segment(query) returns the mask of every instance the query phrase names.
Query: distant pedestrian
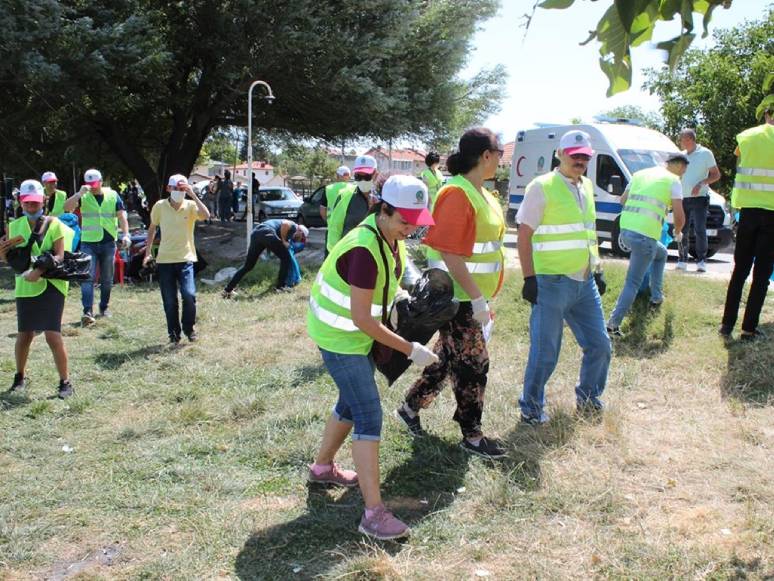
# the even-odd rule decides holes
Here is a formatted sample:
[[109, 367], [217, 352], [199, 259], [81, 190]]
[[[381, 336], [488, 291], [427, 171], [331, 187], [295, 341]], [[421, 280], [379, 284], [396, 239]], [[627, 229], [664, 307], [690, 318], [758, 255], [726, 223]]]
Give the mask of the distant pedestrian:
[[360, 224], [367, 215], [373, 203], [372, 193], [375, 189], [376, 179], [378, 175], [376, 158], [368, 155], [364, 155], [356, 158], [354, 165], [353, 174], [356, 188], [340, 191], [336, 200], [330, 207], [327, 215], [328, 223], [326, 246], [329, 253], [331, 252], [336, 243], [344, 237], [347, 233]]
[[444, 179], [443, 175], [438, 168], [440, 164], [440, 156], [436, 151], [430, 151], [425, 158], [426, 169], [422, 171], [420, 176], [428, 189], [431, 207], [435, 204], [436, 197], [440, 189], [443, 185]]
[[753, 275], [741, 329], [741, 339], [747, 341], [761, 337], [763, 333], [758, 330], [760, 313], [765, 300], [774, 265], [774, 106], [764, 110], [764, 124], [744, 131], [737, 135], [737, 150], [738, 164], [731, 202], [732, 207], [740, 209], [740, 213], [734, 255], [734, 267], [728, 287], [720, 333], [723, 337], [730, 337], [737, 320], [739, 306], [745, 282], [752, 268]]
[[[157, 230], [161, 230], [161, 240], [156, 258], [159, 283], [170, 342], [175, 344], [180, 341], [182, 331], [192, 343], [198, 338], [194, 327], [196, 320], [196, 292], [194, 274], [194, 264], [197, 260], [194, 236], [195, 224], [197, 220], [207, 220], [210, 212], [195, 193], [184, 176], [177, 174], [170, 177], [167, 186], [169, 198], [156, 202], [151, 211], [151, 223], [149, 228], [143, 265], [147, 265], [152, 260], [152, 249]], [[182, 300], [182, 321], [178, 307], [178, 289]]]
[[243, 265], [233, 276], [223, 291], [223, 298], [232, 298], [236, 294], [234, 290], [244, 276], [253, 269], [263, 251], [267, 249], [280, 259], [280, 266], [275, 289], [280, 290], [290, 290], [286, 282], [292, 262], [288, 249], [291, 240], [298, 241], [305, 241], [308, 235], [308, 229], [289, 220], [273, 219], [256, 224], [251, 234], [249, 248]]
[[231, 213], [233, 200], [233, 183], [231, 180], [231, 174], [229, 170], [225, 170], [223, 179], [219, 180], [218, 187], [218, 195], [219, 217], [221, 222], [226, 222], [232, 219], [232, 215]]
[[242, 186], [242, 182], [237, 182], [234, 188], [232, 196], [232, 214], [235, 220], [239, 211], [240, 199], [243, 193]]
[[335, 181], [325, 187], [320, 202], [320, 215], [323, 220], [327, 220], [328, 212], [328, 208], [332, 208], [335, 204], [340, 194], [345, 190], [354, 190], [356, 186], [350, 182], [351, 172], [348, 166], [343, 165], [337, 168]]
[[[687, 128], [681, 131], [679, 137], [680, 145], [687, 157], [688, 165], [682, 180], [682, 203], [686, 217], [686, 224], [685, 233], [690, 233], [690, 226], [692, 222], [695, 239], [694, 249], [696, 257], [698, 272], [706, 272], [706, 260], [708, 247], [707, 222], [709, 203], [709, 186], [719, 180], [721, 175], [712, 151], [696, 142], [696, 134], [693, 129]], [[680, 253], [677, 270], [686, 270], [689, 256], [689, 246], [687, 238], [686, 243], [679, 246]]]
[[625, 283], [614, 309], [607, 323], [607, 333], [612, 336], [621, 336], [619, 326], [631, 308], [646, 276], [649, 275], [651, 304], [658, 307], [663, 301], [663, 277], [668, 255], [667, 248], [660, 241], [666, 216], [671, 207], [674, 218], [674, 237], [678, 242], [682, 239], [685, 217], [682, 206], [682, 192], [681, 179], [689, 163], [684, 153], [673, 153], [667, 158], [666, 167], [660, 166], [645, 169], [635, 172], [620, 201], [623, 207], [620, 219], [621, 235], [631, 251]]
[[128, 249], [131, 245], [126, 211], [122, 200], [113, 189], [102, 186], [102, 176], [99, 170], [89, 168], [84, 175], [85, 185], [65, 202], [65, 212], [74, 212], [79, 206], [81, 210], [81, 251], [91, 256], [91, 280], [81, 283], [81, 295], [83, 310], [82, 325], [89, 326], [96, 322], [93, 312], [94, 292], [94, 283], [97, 267], [100, 272], [100, 291], [99, 314], [104, 317], [110, 317], [109, 302], [113, 283], [116, 242], [120, 240], [122, 247]]
[[[53, 355], [59, 376], [58, 396], [61, 400], [72, 395], [74, 390], [69, 378], [68, 358], [61, 333], [61, 323], [65, 301], [68, 291], [69, 283], [65, 280], [43, 278], [40, 269], [31, 269], [15, 276], [15, 290], [18, 332], [15, 349], [16, 371], [10, 392], [18, 392], [26, 387], [26, 368], [30, 348], [36, 333], [43, 332]], [[49, 251], [59, 262], [63, 260], [65, 251], [71, 251], [72, 231], [55, 217], [44, 215], [44, 193], [42, 184], [34, 180], [26, 180], [20, 186], [20, 201], [25, 215], [9, 223], [8, 239], [20, 236], [24, 239], [20, 245], [25, 246], [35, 235], [30, 251], [32, 259]], [[4, 250], [1, 258], [5, 259]]]
[[65, 213], [64, 205], [67, 198], [66, 192], [57, 188], [58, 184], [58, 179], [54, 172], [48, 171], [42, 175], [41, 181], [44, 187], [46, 197], [45, 208], [47, 215], [58, 217]]

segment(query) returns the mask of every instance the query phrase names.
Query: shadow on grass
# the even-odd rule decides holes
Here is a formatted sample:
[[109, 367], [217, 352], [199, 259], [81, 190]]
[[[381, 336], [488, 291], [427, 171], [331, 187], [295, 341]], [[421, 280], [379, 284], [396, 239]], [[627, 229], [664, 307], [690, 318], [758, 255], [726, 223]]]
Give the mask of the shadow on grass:
[[774, 323], [767, 323], [759, 326], [759, 330], [766, 334], [767, 338], [749, 342], [744, 342], [739, 339], [726, 341], [725, 345], [727, 350], [728, 360], [726, 372], [721, 381], [721, 393], [724, 398], [729, 398], [755, 405], [774, 405], [774, 381], [771, 374], [774, 367]]
[[[647, 358], [654, 357], [669, 350], [674, 338], [674, 313], [671, 307], [653, 307], [646, 297], [638, 297], [633, 306], [628, 316], [628, 327], [624, 330], [625, 336], [619, 339], [614, 339], [613, 344], [616, 356], [630, 356], [640, 358]], [[663, 330], [657, 334], [648, 335], [648, 324], [658, 316], [661, 309], [665, 309]]]
[[314, 365], [305, 365], [294, 369], [293, 378], [290, 384], [290, 387], [299, 387], [315, 381], [320, 377], [327, 374], [325, 366], [321, 363]]
[[96, 355], [94, 359], [97, 366], [103, 369], [112, 370], [118, 369], [126, 363], [139, 358], [144, 358], [150, 355], [158, 354], [169, 348], [166, 344], [160, 344], [147, 346], [136, 350], [108, 353], [101, 353]]
[[0, 410], [8, 410], [28, 404], [32, 401], [30, 399], [26, 394], [12, 393], [6, 391], [1, 393], [0, 394]]
[[533, 426], [521, 423], [505, 436], [504, 441], [508, 450], [507, 456], [496, 464], [508, 474], [513, 483], [523, 490], [536, 490], [541, 486], [542, 480], [541, 462], [545, 455], [555, 449], [562, 447], [572, 439], [578, 422], [583, 420], [562, 410], [555, 410], [549, 423], [541, 426]]

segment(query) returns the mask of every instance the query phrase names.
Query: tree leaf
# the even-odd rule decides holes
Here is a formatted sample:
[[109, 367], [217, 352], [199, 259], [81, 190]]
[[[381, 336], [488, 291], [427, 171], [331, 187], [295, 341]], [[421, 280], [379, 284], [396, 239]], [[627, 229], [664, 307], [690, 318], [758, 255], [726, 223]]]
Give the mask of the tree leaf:
[[600, 67], [607, 76], [609, 81], [609, 85], [607, 93], [608, 98], [615, 94], [629, 89], [631, 85], [631, 79], [632, 73], [630, 56], [627, 51], [626, 56], [618, 60], [607, 60], [603, 57], [600, 58]]
[[538, 7], [546, 9], [565, 9], [571, 6], [574, 2], [574, 0], [545, 0], [538, 5]]
[[771, 95], [766, 96], [756, 109], [756, 119], [763, 119], [764, 111], [768, 108], [774, 108], [774, 94], [769, 94]]
[[766, 76], [762, 85], [763, 92], [770, 92], [774, 87], [774, 72], [769, 72]]
[[657, 48], [668, 52], [668, 57], [667, 61], [670, 68], [674, 68], [677, 62], [682, 56], [695, 38], [695, 34], [691, 33], [687, 33], [674, 38], [668, 41], [664, 41], [657, 44]]

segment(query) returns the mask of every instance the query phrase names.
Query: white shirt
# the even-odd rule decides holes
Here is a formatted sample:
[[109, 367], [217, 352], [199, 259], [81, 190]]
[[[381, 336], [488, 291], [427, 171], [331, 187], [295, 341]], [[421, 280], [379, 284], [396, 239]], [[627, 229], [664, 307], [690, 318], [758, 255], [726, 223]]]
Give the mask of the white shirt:
[[[535, 230], [542, 224], [546, 203], [545, 194], [541, 184], [535, 180], [528, 185], [523, 199], [516, 216], [517, 224], [524, 224]], [[576, 183], [555, 168], [554, 172], [562, 178], [567, 185], [569, 190], [573, 193], [581, 213], [585, 213], [587, 205], [585, 194], [582, 188], [582, 181], [580, 177]], [[590, 268], [590, 263], [585, 268], [566, 276], [572, 279], [582, 281], [588, 279]]]
[[[717, 164], [712, 151], [698, 144], [692, 153], [683, 152], [688, 157], [689, 163], [685, 173], [682, 178], [682, 187], [685, 198], [691, 198], [694, 186], [708, 177], [710, 169], [718, 165]], [[708, 196], [709, 190], [709, 185], [703, 184], [700, 189], [698, 196]]]

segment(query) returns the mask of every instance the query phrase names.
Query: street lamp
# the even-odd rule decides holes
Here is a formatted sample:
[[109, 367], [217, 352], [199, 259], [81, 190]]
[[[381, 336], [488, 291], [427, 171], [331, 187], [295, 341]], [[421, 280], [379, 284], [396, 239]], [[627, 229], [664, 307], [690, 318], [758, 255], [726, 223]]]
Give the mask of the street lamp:
[[250, 240], [253, 224], [253, 178], [252, 155], [252, 96], [253, 88], [257, 85], [261, 85], [265, 87], [268, 93], [263, 97], [268, 104], [273, 104], [275, 97], [269, 84], [261, 80], [257, 80], [251, 83], [248, 93], [248, 130], [247, 153], [248, 179], [248, 198], [246, 202], [246, 246], [249, 251]]

